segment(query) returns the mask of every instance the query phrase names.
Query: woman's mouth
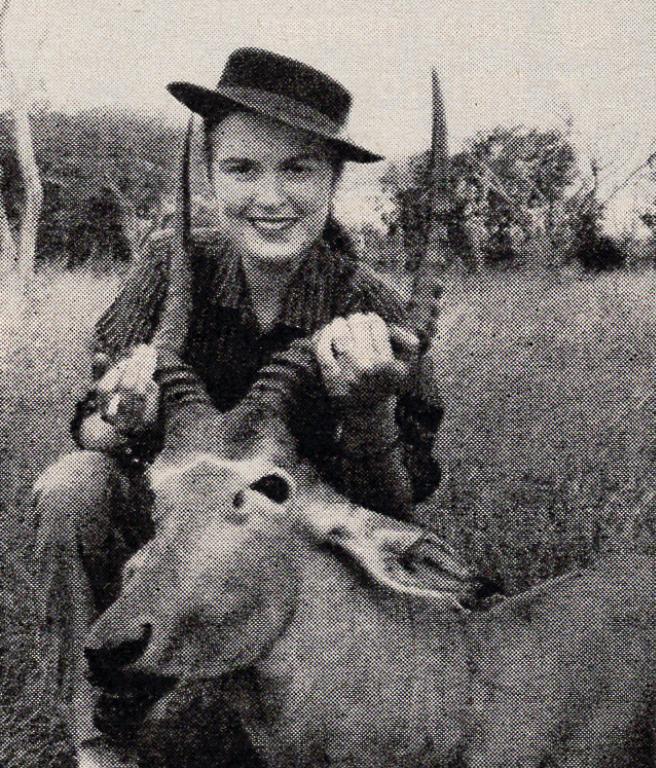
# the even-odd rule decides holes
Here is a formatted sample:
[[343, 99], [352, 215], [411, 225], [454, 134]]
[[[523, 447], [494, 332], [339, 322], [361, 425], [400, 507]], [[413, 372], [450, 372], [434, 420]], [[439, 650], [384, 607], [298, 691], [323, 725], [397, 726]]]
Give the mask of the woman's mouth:
[[295, 225], [298, 219], [290, 217], [252, 217], [248, 220], [256, 230], [262, 234], [276, 234], [288, 231]]

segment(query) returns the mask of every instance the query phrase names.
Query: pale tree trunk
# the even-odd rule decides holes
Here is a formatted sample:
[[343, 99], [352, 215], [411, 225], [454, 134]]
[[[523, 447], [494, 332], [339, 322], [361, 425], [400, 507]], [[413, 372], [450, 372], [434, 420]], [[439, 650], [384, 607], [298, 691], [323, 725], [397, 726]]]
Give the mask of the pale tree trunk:
[[463, 226], [471, 252], [471, 262], [469, 267], [472, 272], [478, 272], [484, 269], [485, 263], [484, 243], [487, 232], [485, 227], [484, 218], [475, 211], [472, 211], [472, 213], [466, 216], [463, 223]]
[[489, 212], [490, 191], [497, 191], [491, 182], [488, 166], [483, 166], [479, 181], [481, 189], [479, 204], [468, 221], [468, 233], [472, 250], [472, 268], [474, 272], [480, 272], [484, 270], [486, 263], [485, 245], [488, 238], [488, 231], [486, 225], [486, 219]]
[[0, 5], [0, 78], [4, 86], [7, 112], [12, 122], [19, 172], [23, 183], [24, 191], [16, 242], [9, 227], [4, 202], [0, 200], [0, 245], [2, 249], [1, 258], [4, 263], [17, 263], [19, 274], [23, 280], [29, 279], [34, 272], [36, 240], [43, 197], [43, 193], [39, 171], [35, 159], [27, 105], [17, 83], [15, 74], [6, 56], [7, 16], [11, 0], [4, 0]]

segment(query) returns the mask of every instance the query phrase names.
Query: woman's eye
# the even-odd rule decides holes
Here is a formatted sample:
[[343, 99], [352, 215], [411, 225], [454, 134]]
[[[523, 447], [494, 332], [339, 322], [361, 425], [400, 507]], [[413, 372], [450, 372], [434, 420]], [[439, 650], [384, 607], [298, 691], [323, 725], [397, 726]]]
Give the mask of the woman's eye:
[[255, 165], [246, 161], [241, 162], [237, 162], [226, 164], [223, 168], [224, 172], [239, 177], [245, 177], [252, 176], [255, 171]]
[[309, 175], [313, 172], [314, 168], [310, 163], [302, 163], [299, 162], [295, 163], [290, 163], [285, 167], [285, 171], [289, 174], [293, 176], [298, 176]]

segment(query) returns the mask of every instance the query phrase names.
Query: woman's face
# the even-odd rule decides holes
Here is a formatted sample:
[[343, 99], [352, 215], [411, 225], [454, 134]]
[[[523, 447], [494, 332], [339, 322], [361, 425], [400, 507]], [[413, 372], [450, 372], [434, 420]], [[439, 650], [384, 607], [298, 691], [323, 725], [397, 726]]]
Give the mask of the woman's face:
[[241, 253], [265, 266], [284, 266], [296, 261], [321, 234], [331, 209], [337, 180], [334, 158], [325, 142], [306, 133], [275, 122], [263, 116], [247, 113], [233, 113], [212, 129], [208, 138], [210, 179], [218, 202], [221, 226]]

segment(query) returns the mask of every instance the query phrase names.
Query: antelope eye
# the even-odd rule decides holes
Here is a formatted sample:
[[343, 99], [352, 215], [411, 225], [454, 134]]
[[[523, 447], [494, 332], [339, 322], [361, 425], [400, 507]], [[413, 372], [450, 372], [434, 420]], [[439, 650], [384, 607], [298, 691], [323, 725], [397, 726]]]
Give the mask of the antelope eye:
[[244, 492], [240, 489], [233, 498], [233, 508], [238, 509], [242, 507], [245, 501], [245, 497]]

